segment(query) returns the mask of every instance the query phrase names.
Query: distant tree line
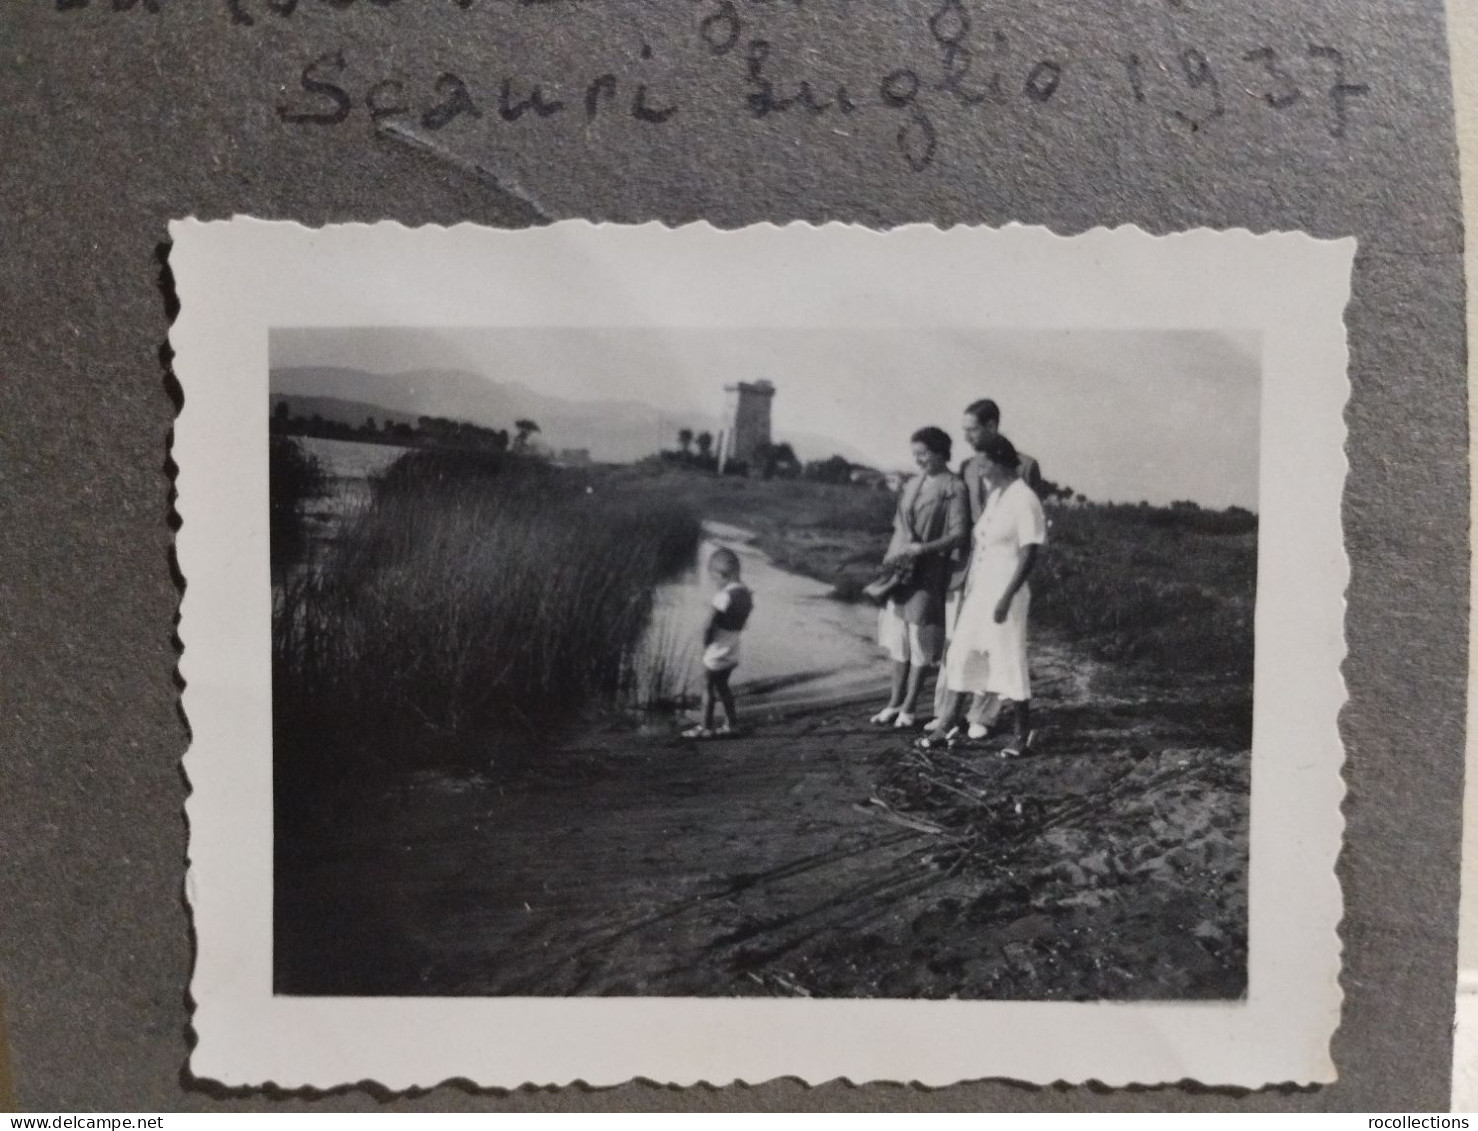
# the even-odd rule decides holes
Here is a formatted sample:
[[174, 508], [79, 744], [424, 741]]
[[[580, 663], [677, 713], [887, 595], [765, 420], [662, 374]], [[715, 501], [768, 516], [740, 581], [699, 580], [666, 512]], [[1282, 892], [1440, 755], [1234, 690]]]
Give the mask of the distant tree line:
[[837, 454], [823, 460], [807, 462], [803, 469], [803, 477], [812, 481], [837, 484], [852, 484], [855, 480], [854, 473], [872, 470], [856, 464]]
[[307, 416], [294, 416], [287, 401], [280, 401], [272, 412], [269, 429], [274, 435], [334, 439], [415, 447], [502, 452], [527, 453], [530, 449], [533, 435], [541, 431], [539, 425], [529, 418], [515, 421], [512, 435], [507, 429], [493, 429], [463, 421], [426, 415], [419, 416], [414, 424], [387, 419], [378, 421], [371, 415], [358, 425], [328, 419], [317, 413]]
[[1060, 485], [1050, 480], [1043, 478], [1036, 487], [1039, 497], [1045, 502], [1055, 502], [1059, 504], [1069, 504], [1084, 505], [1088, 501], [1082, 493], [1076, 493], [1072, 487], [1064, 484]]
[[713, 472], [718, 471], [718, 462], [714, 449], [715, 438], [709, 430], [696, 433], [691, 429], [682, 427], [677, 434], [678, 449], [661, 449], [655, 457], [662, 462]]
[[[823, 460], [806, 462], [801, 460], [789, 442], [760, 445], [749, 460], [729, 458], [722, 471], [727, 475], [756, 477], [766, 479], [802, 479], [833, 484], [875, 486], [885, 478], [882, 472], [850, 461], [838, 454]], [[714, 436], [710, 431], [698, 431], [685, 427], [676, 432], [677, 447], [659, 451], [653, 458], [661, 462], [716, 473], [719, 469]]]
[[1220, 510], [1203, 506], [1191, 500], [1177, 500], [1164, 507], [1141, 500], [1137, 505], [1123, 504], [1108, 504], [1104, 507], [1125, 514], [1135, 513], [1139, 521], [1148, 526], [1183, 528], [1210, 534], [1244, 534], [1258, 530], [1258, 515], [1245, 507], [1232, 505]]

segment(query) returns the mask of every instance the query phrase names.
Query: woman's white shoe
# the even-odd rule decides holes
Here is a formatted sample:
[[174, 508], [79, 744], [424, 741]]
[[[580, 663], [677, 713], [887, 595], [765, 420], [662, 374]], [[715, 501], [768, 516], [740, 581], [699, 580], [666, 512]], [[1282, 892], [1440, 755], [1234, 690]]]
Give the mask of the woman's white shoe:
[[900, 714], [900, 708], [890, 706], [883, 709], [870, 718], [870, 722], [874, 725], [885, 726], [893, 722], [896, 717]]
[[893, 725], [897, 728], [904, 729], [908, 729], [913, 728], [916, 724], [916, 716], [912, 714], [904, 713], [900, 711], [896, 715]]

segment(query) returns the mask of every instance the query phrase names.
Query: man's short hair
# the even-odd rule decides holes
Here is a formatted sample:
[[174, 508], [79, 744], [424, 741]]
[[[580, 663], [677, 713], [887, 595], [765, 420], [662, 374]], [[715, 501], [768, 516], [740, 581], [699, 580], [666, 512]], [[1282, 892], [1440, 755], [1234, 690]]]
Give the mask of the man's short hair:
[[968, 406], [965, 411], [974, 417], [979, 425], [992, 424], [1000, 425], [1000, 411], [998, 405], [992, 400], [987, 398], [975, 401]]

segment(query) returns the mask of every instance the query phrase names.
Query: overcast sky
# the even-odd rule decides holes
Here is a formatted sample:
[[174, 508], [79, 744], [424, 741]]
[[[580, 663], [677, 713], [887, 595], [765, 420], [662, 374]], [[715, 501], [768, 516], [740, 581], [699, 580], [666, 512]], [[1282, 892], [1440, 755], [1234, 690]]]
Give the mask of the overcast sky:
[[[343, 366], [389, 374], [427, 368], [461, 369], [571, 400], [632, 400], [651, 404], [672, 415], [719, 413], [725, 383], [766, 378], [777, 386], [772, 420], [778, 441], [790, 431], [832, 436], [886, 468], [910, 466], [908, 435], [925, 424], [939, 425], [956, 439], [955, 461], [967, 454], [960, 432], [963, 406], [986, 395], [1002, 406], [1002, 430], [1018, 447], [1040, 459], [1045, 476], [1098, 500], [1167, 502], [1187, 498], [1214, 507], [1236, 504], [1256, 510], [1260, 389], [1259, 343], [1255, 334], [1243, 332], [1117, 332], [805, 329], [685, 330], [465, 329], [316, 329], [273, 332], [271, 366]], [[829, 454], [801, 451], [803, 459]]]

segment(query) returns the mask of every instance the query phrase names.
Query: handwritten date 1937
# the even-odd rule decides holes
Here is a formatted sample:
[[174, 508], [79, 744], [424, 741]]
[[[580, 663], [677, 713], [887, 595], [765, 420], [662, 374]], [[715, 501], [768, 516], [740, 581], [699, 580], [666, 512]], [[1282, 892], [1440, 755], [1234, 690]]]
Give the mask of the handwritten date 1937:
[[[823, 82], [804, 68], [816, 53], [776, 42], [766, 17], [769, 0], [697, 0], [690, 12], [690, 45], [709, 65], [735, 74], [736, 111], [754, 119], [807, 121], [876, 111], [895, 115], [897, 152], [918, 173], [932, 165], [942, 148], [941, 125], [973, 114], [1013, 110], [1032, 116], [1069, 101], [1127, 102], [1171, 132], [1205, 138], [1234, 111], [1302, 121], [1343, 143], [1359, 120], [1356, 109], [1371, 87], [1351, 74], [1357, 69], [1344, 50], [1297, 38], [1282, 44], [1198, 45], [1189, 28], [1179, 29], [1172, 46], [1125, 42], [1126, 52], [1104, 43], [1095, 49], [1113, 65], [1079, 58], [1070, 51], [1020, 50], [1012, 25], [993, 20], [994, 8], [984, 0], [938, 0], [918, 22], [920, 45], [930, 53], [902, 66], [879, 62], [873, 75]], [[463, 118], [532, 123], [547, 119], [595, 120], [619, 114], [652, 127], [680, 118], [679, 95], [645, 43], [621, 71], [533, 78], [516, 74], [475, 85], [448, 69], [431, 67], [416, 81], [395, 74], [358, 77], [343, 49], [315, 54], [301, 69], [298, 90], [275, 108], [282, 122], [298, 126], [336, 126], [361, 113], [372, 122], [415, 120], [423, 130], [438, 131]], [[286, 20], [299, 13], [307, 0], [221, 0], [234, 26], [253, 27], [265, 15]], [[317, 6], [347, 14], [358, 6], [416, 11], [399, 0], [317, 0]], [[172, 6], [164, 0], [106, 0], [111, 10], [160, 13]], [[88, 9], [91, 0], [55, 0], [58, 12]], [[558, 5], [562, 0], [512, 0], [519, 7]], [[450, 10], [471, 10], [476, 0], [447, 0]]]

